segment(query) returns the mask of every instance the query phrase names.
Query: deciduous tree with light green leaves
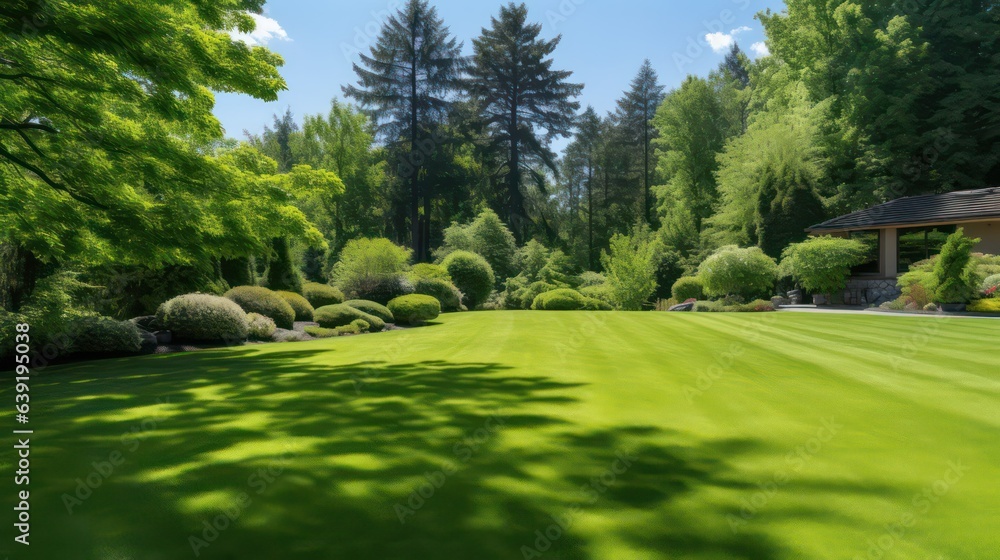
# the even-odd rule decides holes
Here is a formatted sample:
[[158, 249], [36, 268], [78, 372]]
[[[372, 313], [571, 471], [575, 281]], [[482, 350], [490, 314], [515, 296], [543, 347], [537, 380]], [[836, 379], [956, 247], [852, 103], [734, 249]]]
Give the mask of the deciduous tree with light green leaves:
[[657, 255], [661, 247], [658, 239], [644, 222], [633, 228], [629, 235], [617, 234], [612, 237], [608, 251], [602, 253], [601, 259], [612, 298], [620, 309], [628, 311], [639, 311], [657, 288], [656, 274], [658, 263]]
[[844, 288], [852, 267], [863, 264], [869, 253], [869, 249], [864, 242], [856, 239], [840, 238], [829, 236], [811, 238], [803, 242], [790, 245], [783, 253], [780, 272], [784, 276], [792, 276], [802, 287], [811, 292], [832, 296]]

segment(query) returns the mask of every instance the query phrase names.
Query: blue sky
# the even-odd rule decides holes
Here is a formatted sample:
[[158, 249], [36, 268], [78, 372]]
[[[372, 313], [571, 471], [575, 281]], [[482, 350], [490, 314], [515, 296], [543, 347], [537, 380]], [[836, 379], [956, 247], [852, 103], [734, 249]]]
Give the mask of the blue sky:
[[[602, 114], [612, 109], [645, 58], [649, 58], [668, 89], [678, 86], [687, 74], [705, 75], [720, 63], [729, 42], [736, 39], [744, 50], [765, 52], [763, 31], [754, 14], [769, 8], [780, 12], [784, 6], [782, 0], [528, 0], [529, 18], [542, 24], [545, 38], [562, 34], [563, 40], [554, 55], [556, 68], [573, 71], [573, 80], [586, 85], [580, 100], [583, 106], [592, 105]], [[280, 70], [289, 85], [276, 102], [266, 103], [242, 95], [217, 94], [216, 113], [229, 136], [242, 138], [244, 129], [259, 133], [274, 113], [280, 113], [290, 106], [299, 123], [304, 114], [325, 113], [333, 96], [342, 97], [341, 85], [356, 82], [352, 64], [368, 42], [372, 41], [388, 11], [399, 7], [404, 0], [270, 0], [251, 42], [266, 45], [283, 56], [286, 65]], [[501, 1], [430, 0], [452, 32], [471, 53], [471, 41], [500, 9]]]

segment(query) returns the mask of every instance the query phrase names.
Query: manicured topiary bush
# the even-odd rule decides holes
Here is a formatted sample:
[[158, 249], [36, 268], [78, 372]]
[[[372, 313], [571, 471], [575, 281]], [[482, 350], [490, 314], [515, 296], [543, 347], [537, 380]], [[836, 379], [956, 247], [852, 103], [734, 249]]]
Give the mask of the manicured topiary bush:
[[963, 228], [959, 228], [956, 232], [949, 236], [935, 264], [933, 271], [937, 287], [935, 294], [936, 303], [959, 304], [967, 303], [975, 296], [980, 279], [972, 262], [972, 249], [981, 239], [965, 237]]
[[277, 329], [276, 325], [273, 319], [256, 313], [250, 313], [246, 316], [249, 328], [248, 335], [248, 339], [262, 341], [271, 339]]
[[78, 320], [75, 326], [78, 334], [73, 343], [73, 351], [78, 353], [93, 354], [133, 354], [140, 352], [142, 339], [140, 330], [137, 325], [129, 321], [120, 321], [105, 317], [89, 317]]
[[311, 336], [322, 339], [325, 338], [331, 338], [340, 336], [340, 332], [336, 329], [313, 326], [306, 326], [304, 331]]
[[495, 278], [492, 268], [485, 258], [477, 254], [466, 251], [455, 251], [447, 256], [441, 264], [447, 270], [457, 288], [464, 294], [466, 305], [471, 309], [486, 301], [489, 297], [494, 288]]
[[699, 267], [699, 277], [708, 295], [717, 296], [737, 295], [749, 298], [759, 295], [769, 295], [776, 283], [778, 268], [774, 259], [766, 255], [759, 247], [741, 248], [734, 245], [720, 248], [703, 262]]
[[579, 292], [573, 289], [563, 288], [542, 293], [537, 296], [532, 304], [531, 308], [537, 310], [547, 310], [551, 311], [558, 310], [610, 310], [611, 306], [608, 304], [595, 299], [586, 297]]
[[420, 294], [436, 298], [440, 303], [442, 311], [449, 312], [460, 310], [462, 303], [462, 293], [449, 281], [436, 278], [420, 278], [415, 284], [415, 294]]
[[371, 324], [367, 321], [363, 319], [356, 319], [347, 326], [352, 326], [357, 328], [361, 333], [366, 333], [371, 331]]
[[247, 338], [249, 327], [246, 314], [238, 304], [227, 298], [205, 294], [189, 294], [176, 297], [162, 304], [156, 314], [158, 323], [171, 332], [176, 339], [195, 341], [241, 341]]
[[299, 294], [293, 292], [283, 291], [277, 292], [277, 294], [288, 303], [295, 313], [295, 321], [302, 321], [307, 322], [312, 321], [314, 308], [306, 298]]
[[432, 320], [438, 317], [441, 311], [441, 306], [439, 300], [432, 296], [420, 294], [411, 294], [413, 295], [404, 296], [397, 298], [389, 302], [389, 307], [398, 322], [404, 324], [417, 324]]
[[671, 289], [671, 294], [675, 300], [682, 302], [691, 299], [699, 300], [704, 298], [704, 286], [702, 281], [696, 277], [682, 277], [674, 283]]
[[350, 300], [343, 303], [346, 305], [362, 311], [367, 314], [376, 316], [386, 323], [394, 323], [395, 319], [393, 314], [389, 308], [373, 301], [363, 300]]
[[377, 332], [382, 331], [385, 327], [385, 323], [382, 319], [345, 304], [338, 304], [319, 308], [314, 311], [314, 321], [324, 328], [336, 328], [351, 324], [354, 321], [360, 319], [370, 323], [372, 331]]
[[313, 282], [307, 282], [303, 284], [303, 295], [314, 309], [325, 306], [338, 304], [345, 302], [345, 296], [339, 288], [325, 284]]
[[266, 288], [253, 286], [240, 286], [232, 289], [225, 293], [223, 296], [235, 302], [247, 313], [257, 313], [273, 319], [277, 327], [285, 329], [292, 329], [296, 315], [293, 308], [277, 293]]
[[610, 287], [606, 284], [601, 284], [597, 285], [594, 285], [582, 287], [578, 291], [585, 296], [607, 304], [609, 308], [613, 309], [613, 298], [614, 296]]

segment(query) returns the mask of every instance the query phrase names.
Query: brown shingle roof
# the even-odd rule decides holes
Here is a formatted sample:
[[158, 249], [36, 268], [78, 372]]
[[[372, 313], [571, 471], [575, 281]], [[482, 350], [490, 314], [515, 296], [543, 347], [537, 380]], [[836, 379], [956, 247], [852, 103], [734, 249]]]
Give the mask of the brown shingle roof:
[[838, 217], [808, 228], [808, 231], [820, 233], [824, 232], [871, 229], [885, 226], [958, 223], [980, 219], [989, 219], [1000, 218], [1000, 186], [982, 189], [961, 191], [935, 195], [924, 195], [901, 198], [864, 210]]

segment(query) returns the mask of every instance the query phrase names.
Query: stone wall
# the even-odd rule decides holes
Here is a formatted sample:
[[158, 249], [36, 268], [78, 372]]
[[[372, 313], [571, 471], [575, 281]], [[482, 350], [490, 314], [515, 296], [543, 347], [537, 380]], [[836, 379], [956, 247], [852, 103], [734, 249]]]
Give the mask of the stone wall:
[[861, 305], [865, 306], [876, 305], [897, 299], [901, 294], [897, 286], [896, 279], [878, 279], [850, 278], [845, 291], [845, 304], [850, 305]]

